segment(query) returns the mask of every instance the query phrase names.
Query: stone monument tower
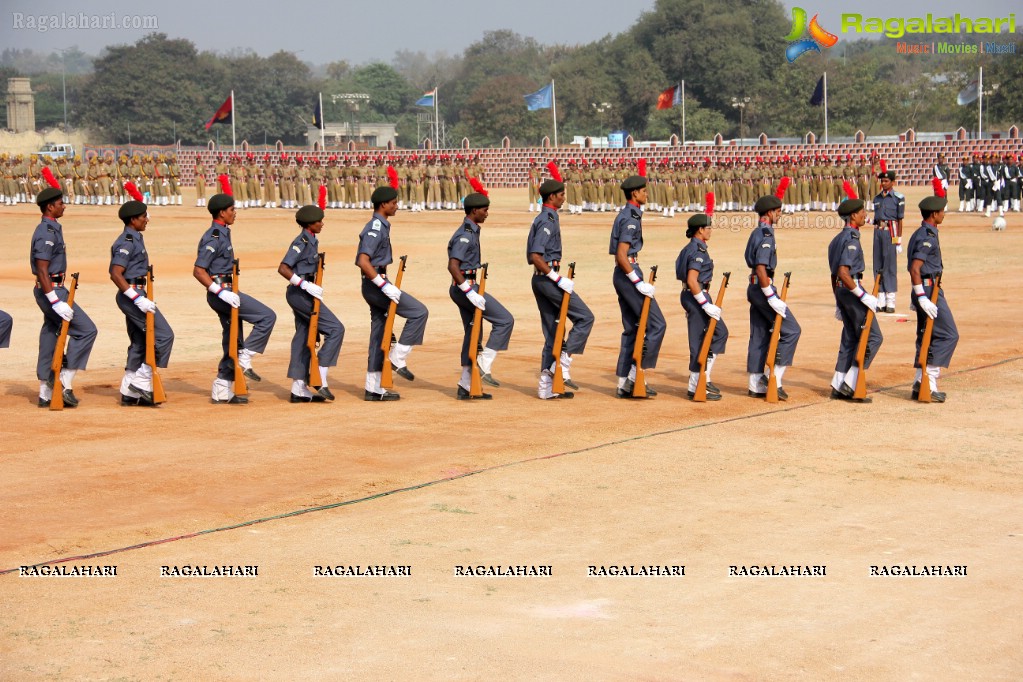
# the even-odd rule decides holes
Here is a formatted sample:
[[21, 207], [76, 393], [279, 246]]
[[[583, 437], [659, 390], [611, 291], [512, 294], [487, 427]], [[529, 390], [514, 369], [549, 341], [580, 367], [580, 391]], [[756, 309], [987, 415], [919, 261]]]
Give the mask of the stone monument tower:
[[31, 89], [30, 78], [9, 78], [7, 93], [7, 128], [16, 133], [35, 131], [34, 96]]

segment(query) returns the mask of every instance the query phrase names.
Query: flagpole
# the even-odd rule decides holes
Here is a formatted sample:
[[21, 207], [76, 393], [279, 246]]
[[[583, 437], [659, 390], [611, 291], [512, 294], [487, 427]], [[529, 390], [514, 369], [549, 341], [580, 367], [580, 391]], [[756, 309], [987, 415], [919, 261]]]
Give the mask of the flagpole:
[[554, 132], [554, 148], [557, 149], [558, 147], [557, 123], [556, 114], [556, 99], [554, 85], [554, 80], [552, 79], [551, 83], [552, 105], [552, 113]]
[[231, 103], [232, 125], [232, 143], [233, 151], [236, 151], [236, 115], [237, 113], [235, 105], [234, 92], [232, 89], [231, 94]]
[[683, 79], [680, 86], [681, 88], [682, 120], [682, 144], [684, 147], [686, 139], [685, 106], [685, 82]]
[[440, 143], [439, 138], [439, 86], [435, 86], [433, 99], [434, 105], [434, 125], [435, 129], [434, 134], [434, 138], [435, 148], [439, 148]]
[[824, 114], [825, 136], [824, 144], [828, 144], [828, 116], [827, 93], [827, 83], [826, 72], [823, 73], [823, 94]]
[[325, 125], [323, 111], [322, 91], [319, 94], [319, 112], [318, 110], [321, 136], [321, 151], [324, 151], [325, 147], [325, 131], [324, 129]]
[[978, 109], [978, 139], [982, 139], [982, 123], [983, 101], [983, 68], [982, 65], [979, 69], [978, 92], [978, 100], [979, 104]]

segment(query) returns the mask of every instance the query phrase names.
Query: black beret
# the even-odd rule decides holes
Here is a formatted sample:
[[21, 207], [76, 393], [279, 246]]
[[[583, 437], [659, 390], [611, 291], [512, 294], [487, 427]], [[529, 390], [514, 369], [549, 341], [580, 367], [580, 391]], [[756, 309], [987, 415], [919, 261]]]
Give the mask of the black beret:
[[541, 184], [539, 188], [539, 194], [545, 198], [553, 194], [559, 193], [565, 189], [564, 183], [552, 179], [548, 179]]
[[375, 189], [371, 196], [371, 202], [374, 204], [380, 204], [389, 202], [397, 198], [398, 194], [397, 190], [390, 186], [383, 186]]
[[692, 216], [688, 219], [686, 236], [690, 238], [693, 237], [700, 228], [711, 226], [711, 217], [703, 213], [699, 213]]
[[469, 209], [482, 208], [490, 206], [490, 201], [488, 197], [481, 193], [472, 193], [465, 197], [464, 202], [464, 208]]
[[207, 204], [207, 207], [210, 214], [215, 216], [221, 211], [233, 206], [235, 203], [233, 196], [223, 193], [212, 195]]
[[896, 173], [890, 170], [889, 171], [880, 173], [877, 175], [878, 179], [884, 179], [886, 178], [892, 181], [896, 180]]
[[121, 206], [118, 212], [118, 216], [122, 221], [126, 221], [146, 213], [148, 209], [145, 203], [133, 200], [125, 203]]
[[926, 214], [944, 210], [947, 204], [947, 199], [943, 197], [934, 196], [930, 196], [925, 198], [920, 202], [919, 207], [922, 212]]
[[297, 210], [295, 217], [297, 222], [301, 224], [311, 224], [324, 220], [324, 211], [316, 205], [306, 205]]
[[63, 193], [60, 189], [47, 187], [47, 188], [42, 190], [36, 197], [36, 204], [39, 206], [43, 206], [48, 203], [62, 197]]
[[864, 201], [861, 199], [846, 199], [838, 206], [838, 215], [844, 217], [855, 213], [864, 208]]
[[778, 209], [782, 207], [782, 201], [773, 194], [760, 197], [756, 202], [754, 206], [754, 211], [759, 215], [763, 215], [772, 210]]
[[644, 176], [635, 175], [629, 177], [621, 183], [620, 189], [624, 192], [628, 192], [642, 188], [647, 185], [647, 180]]

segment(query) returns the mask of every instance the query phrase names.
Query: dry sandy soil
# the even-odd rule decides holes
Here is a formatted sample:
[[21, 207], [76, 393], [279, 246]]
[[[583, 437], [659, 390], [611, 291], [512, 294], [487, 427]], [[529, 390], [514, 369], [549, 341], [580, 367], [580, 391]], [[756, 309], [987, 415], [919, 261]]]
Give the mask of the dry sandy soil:
[[[613, 215], [563, 216], [565, 260], [578, 261], [576, 288], [598, 316], [589, 347], [572, 368], [581, 389], [574, 400], [545, 404], [534, 397], [542, 339], [523, 249], [529, 223], [523, 190], [498, 190], [481, 240], [492, 274], [487, 286], [517, 317], [512, 344], [493, 369], [504, 384], [487, 403], [454, 401], [461, 327], [447, 291], [445, 242], [460, 222], [458, 213], [397, 214], [392, 234], [395, 255], [410, 255], [404, 287], [431, 308], [426, 344], [411, 355], [414, 383], [395, 378], [402, 400], [380, 405], [361, 401], [369, 321], [353, 262], [356, 237], [369, 212], [330, 211], [320, 247], [327, 252], [326, 299], [348, 328], [339, 366], [330, 376], [337, 402], [315, 406], [288, 404], [287, 355], [293, 328], [276, 265], [297, 229], [291, 210], [242, 210], [234, 233], [247, 291], [277, 310], [278, 322], [247, 407], [210, 405], [209, 390], [219, 355], [219, 326], [190, 270], [198, 237], [210, 223], [204, 208], [155, 207], [146, 240], [157, 274], [157, 299], [177, 335], [170, 367], [163, 374], [170, 401], [157, 409], [121, 408], [116, 401], [127, 336], [106, 272], [109, 246], [121, 229], [114, 207], [69, 207], [63, 221], [72, 269], [83, 273], [78, 300], [101, 329], [89, 369], [74, 382], [82, 406], [59, 413], [36, 409], [35, 353], [39, 319], [26, 260], [29, 236], [39, 217], [33, 206], [0, 207], [0, 307], [15, 315], [13, 345], [0, 353], [0, 571], [0, 627], [0, 679], [714, 679], [1020, 679], [1023, 674], [1020, 573], [1023, 475], [1019, 274], [1023, 269], [1023, 219], [1012, 214], [1006, 233], [992, 233], [989, 219], [950, 213], [942, 230], [946, 292], [963, 338], [942, 387], [950, 397], [944, 405], [911, 402], [913, 322], [907, 320], [908, 274], [900, 272], [899, 314], [880, 316], [885, 343], [869, 375], [874, 404], [855, 405], [827, 399], [838, 338], [824, 252], [838, 221], [814, 213], [800, 225], [788, 217], [779, 232], [780, 269], [794, 272], [789, 300], [804, 329], [795, 365], [785, 377], [790, 401], [772, 406], [746, 396], [745, 351], [748, 325], [742, 254], [752, 217], [719, 218], [711, 246], [718, 269], [736, 275], [723, 307], [733, 337], [713, 377], [725, 396], [720, 403], [694, 404], [685, 399], [688, 349], [673, 265], [684, 240], [684, 217], [646, 217], [643, 263], [661, 265], [657, 294], [670, 326], [660, 363], [648, 378], [661, 394], [648, 402], [615, 400], [613, 371], [621, 329], [606, 246]], [[116, 577], [23, 577], [17, 568], [45, 562], [64, 567], [116, 566]], [[258, 566], [257, 577], [161, 577], [162, 566]], [[322, 577], [315, 566], [409, 566], [409, 576]], [[871, 576], [871, 566], [965, 566], [966, 576]], [[684, 566], [684, 575], [593, 577], [589, 566]], [[458, 567], [550, 566], [550, 577], [457, 576]], [[745, 566], [827, 567], [817, 576], [730, 576]], [[913, 208], [925, 190], [908, 191]]]

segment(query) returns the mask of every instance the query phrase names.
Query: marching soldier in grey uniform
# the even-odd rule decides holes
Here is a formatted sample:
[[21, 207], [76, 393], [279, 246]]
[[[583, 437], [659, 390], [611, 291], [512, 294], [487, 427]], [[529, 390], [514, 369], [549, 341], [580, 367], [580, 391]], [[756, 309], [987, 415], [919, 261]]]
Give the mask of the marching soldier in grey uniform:
[[779, 399], [785, 401], [788, 397], [782, 386], [783, 375], [794, 360], [794, 355], [802, 329], [790, 308], [779, 298], [773, 279], [777, 264], [777, 250], [774, 227], [781, 215], [782, 201], [773, 195], [766, 195], [756, 201], [754, 208], [759, 217], [759, 223], [750, 236], [745, 251], [745, 261], [751, 272], [746, 298], [750, 304], [750, 335], [747, 359], [747, 371], [749, 375], [748, 396], [761, 398], [766, 397], [768, 378], [764, 372], [772, 329], [778, 314], [783, 317], [774, 369], [776, 376], [769, 379], [776, 381]]
[[905, 196], [892, 188], [896, 176], [895, 172], [890, 170], [877, 176], [881, 185], [881, 191], [874, 200], [873, 273], [882, 275], [878, 298], [878, 312], [894, 313], [897, 288], [897, 255], [902, 253], [902, 234], [905, 209]]
[[[345, 331], [344, 326], [332, 311], [322, 302], [323, 288], [315, 283], [319, 257], [318, 236], [323, 227], [324, 211], [316, 205], [307, 205], [297, 210], [295, 218], [302, 230], [291, 243], [277, 270], [291, 284], [286, 291], [286, 301], [293, 310], [296, 330], [291, 345], [291, 353], [287, 376], [293, 380], [289, 401], [293, 403], [323, 402], [336, 399], [328, 387], [328, 372], [330, 367], [336, 366]], [[314, 298], [321, 301], [317, 319], [317, 334], [322, 338], [318, 352], [318, 368], [310, 368], [311, 356], [307, 345]], [[312, 371], [319, 371], [321, 386], [315, 393], [305, 381]]]
[[[550, 178], [540, 185], [538, 191], [543, 203], [539, 214], [533, 221], [527, 240], [526, 259], [534, 268], [531, 287], [539, 309], [544, 342], [541, 358], [541, 370], [537, 396], [542, 399], [572, 398], [574, 393], [555, 394], [552, 389], [555, 363], [560, 363], [565, 385], [579, 390], [570, 377], [570, 368], [574, 355], [583, 353], [594, 322], [594, 315], [574, 290], [574, 281], [560, 275], [562, 248], [560, 225], [558, 211], [566, 201], [565, 184]], [[569, 294], [567, 317], [572, 323], [571, 331], [566, 329], [560, 358], [553, 358], [553, 347], [564, 293]]]
[[[469, 348], [471, 329], [476, 307], [483, 311], [482, 318], [492, 324], [492, 329], [484, 349], [479, 353], [477, 361], [482, 381], [492, 386], [500, 386], [500, 382], [493, 378], [491, 371], [497, 352], [507, 349], [515, 321], [510, 313], [489, 291], [482, 295], [478, 294], [478, 285], [473, 286], [482, 263], [479, 234], [481, 226], [488, 217], [490, 201], [486, 194], [472, 193], [465, 198], [463, 204], [466, 217], [448, 242], [448, 269], [452, 276], [452, 284], [449, 289], [449, 296], [458, 307], [464, 331], [461, 353], [461, 373], [456, 396], [460, 400], [471, 399], [470, 393], [471, 367], [470, 353], [476, 353], [477, 349]], [[492, 399], [492, 394], [483, 393], [481, 399]]]
[[407, 365], [407, 359], [414, 346], [422, 344], [429, 312], [426, 307], [406, 291], [399, 289], [387, 279], [387, 266], [393, 262], [390, 235], [391, 225], [389, 221], [398, 211], [398, 190], [388, 185], [375, 189], [371, 196], [374, 214], [361, 232], [355, 263], [362, 273], [361, 295], [370, 307], [371, 323], [366, 381], [364, 398], [368, 401], [383, 401], [398, 400], [400, 396], [381, 387], [381, 373], [385, 359], [382, 347], [387, 314], [392, 301], [397, 304], [395, 313], [406, 320], [402, 333], [388, 355], [387, 360], [396, 374], [409, 381], [413, 381], [415, 377]]
[[70, 322], [68, 332], [69, 339], [60, 376], [65, 407], [75, 408], [79, 403], [72, 389], [73, 378], [80, 369], [85, 371], [98, 329], [77, 302], [71, 307], [66, 302], [69, 292], [64, 286], [67, 266], [66, 247], [59, 218], [63, 217], [65, 206], [61, 189], [47, 188], [38, 193], [36, 200], [42, 214], [42, 220], [35, 230], [31, 240], [30, 263], [31, 270], [36, 279], [34, 294], [36, 302], [44, 316], [40, 337], [40, 346], [37, 365], [37, 376], [40, 382], [38, 407], [49, 407], [52, 398], [53, 380], [51, 366], [61, 326], [64, 320]]
[[690, 399], [694, 399], [699, 377], [699, 354], [706, 335], [710, 318], [717, 319], [706, 364], [707, 390], [707, 401], [721, 400], [721, 392], [711, 381], [711, 370], [717, 356], [724, 353], [728, 337], [728, 330], [721, 316], [721, 309], [711, 301], [709, 294], [714, 272], [713, 261], [706, 246], [711, 234], [711, 217], [701, 212], [688, 218], [686, 236], [691, 240], [681, 251], [676, 261], [676, 277], [685, 283], [680, 296], [680, 302], [687, 316], [690, 357], [689, 367], [690, 375], [687, 394]]
[[[876, 310], [879, 300], [863, 289], [861, 282], [865, 266], [864, 255], [860, 240], [860, 231], [866, 220], [866, 211], [863, 199], [843, 200], [838, 209], [838, 214], [845, 222], [845, 227], [831, 241], [828, 248], [828, 258], [838, 315], [843, 325], [837, 362], [831, 385], [832, 389], [830, 398], [840, 400], [852, 400], [860, 369], [854, 363], [860, 336], [868, 310]], [[872, 321], [864, 362], [865, 367], [869, 368], [883, 341], [876, 317]], [[872, 402], [869, 397], [855, 402]]]
[[231, 227], [236, 219], [235, 200], [230, 194], [222, 193], [210, 198], [207, 207], [212, 217], [212, 224], [199, 240], [197, 257], [192, 275], [208, 290], [207, 303], [219, 317], [222, 328], [223, 356], [219, 364], [217, 377], [213, 383], [211, 396], [214, 403], [242, 404], [248, 402], [247, 396], [234, 395], [234, 365], [229, 353], [231, 308], [238, 308], [240, 321], [249, 322], [253, 327], [248, 337], [243, 339], [241, 328], [238, 334], [238, 361], [248, 379], [258, 382], [262, 379], [252, 368], [252, 357], [264, 351], [276, 321], [276, 314], [268, 307], [245, 293], [238, 294], [233, 291], [232, 268], [235, 255], [231, 241]]
[[120, 386], [121, 404], [127, 406], [142, 405], [153, 406], [153, 376], [154, 368], [145, 363], [146, 345], [146, 317], [151, 311], [154, 315], [154, 328], [156, 365], [160, 368], [167, 368], [174, 339], [173, 332], [157, 305], [145, 296], [149, 261], [143, 236], [149, 221], [146, 204], [136, 200], [125, 202], [117, 212], [124, 225], [123, 231], [111, 246], [110, 277], [119, 291], [114, 300], [126, 319], [129, 344], [124, 376]]
[[1, 310], [0, 311], [0, 349], [8, 348], [10, 344], [10, 340], [13, 326], [13, 318], [7, 313]]
[[[917, 318], [916, 352], [913, 357], [916, 376], [911, 398], [917, 399], [925, 370], [933, 402], [945, 402], [946, 394], [937, 390], [941, 367], [948, 368], [959, 338], [957, 327], [944, 295], [944, 291], [940, 289], [937, 304], [932, 303], [929, 298], [943, 271], [938, 229], [944, 218], [947, 201], [944, 197], [930, 196], [919, 203], [923, 223], [911, 236], [907, 248], [908, 267], [913, 290], [912, 298]], [[919, 365], [919, 351], [927, 318], [934, 320], [931, 342], [925, 368]]]
[[[626, 202], [614, 221], [609, 244], [609, 253], [615, 257], [615, 267], [612, 278], [622, 316], [623, 328], [616, 371], [618, 382], [616, 398], [632, 398], [636, 373], [633, 357], [644, 297], [651, 298], [642, 360], [643, 369], [655, 368], [660, 348], [666, 329], [666, 321], [654, 297], [655, 287], [643, 279], [643, 273], [638, 262], [638, 254], [643, 248], [642, 223], [642, 207], [647, 201], [647, 179], [635, 174], [620, 183]], [[653, 397], [658, 393], [647, 386], [647, 395]]]

